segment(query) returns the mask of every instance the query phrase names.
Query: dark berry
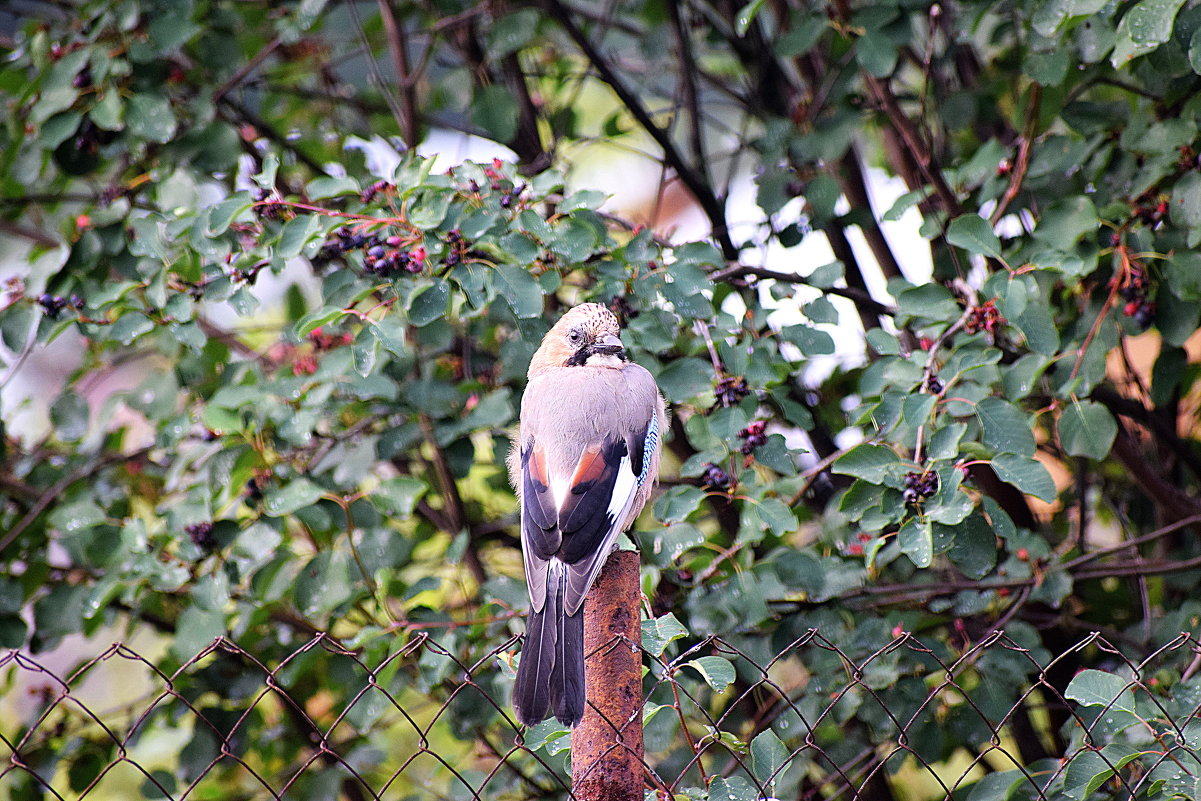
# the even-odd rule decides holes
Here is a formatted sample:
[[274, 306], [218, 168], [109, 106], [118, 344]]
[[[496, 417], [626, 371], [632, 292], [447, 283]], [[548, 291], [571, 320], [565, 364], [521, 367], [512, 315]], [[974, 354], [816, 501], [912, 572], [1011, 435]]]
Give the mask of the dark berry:
[[70, 305], [77, 310], [82, 310], [85, 305], [85, 300], [79, 294], [72, 294], [69, 299]]
[[739, 432], [739, 437], [744, 440], [741, 450], [742, 453], [749, 455], [757, 448], [765, 444], [767, 440], [765, 433], [766, 421], [755, 421]]
[[62, 309], [67, 305], [67, 300], [61, 297], [45, 293], [38, 297], [37, 301], [42, 307], [47, 316], [52, 318], [57, 318]]
[[736, 405], [743, 398], [750, 394], [750, 390], [745, 378], [733, 376], [724, 376], [716, 383], [714, 391], [717, 402], [720, 406], [729, 407]]
[[945, 386], [937, 376], [931, 375], [926, 382], [926, 388], [930, 393], [937, 394], [941, 393]]
[[703, 472], [701, 478], [702, 485], [707, 489], [711, 491], [725, 491], [730, 486], [731, 480], [728, 474], [720, 467], [712, 463], [705, 463]]
[[1150, 327], [1154, 321], [1155, 315], [1155, 309], [1154, 304], [1148, 303], [1144, 303], [1140, 307], [1133, 315], [1135, 322], [1144, 330]]
[[184, 530], [188, 535], [193, 544], [204, 551], [212, 551], [216, 545], [216, 541], [213, 535], [213, 530], [214, 526], [212, 522], [202, 522], [185, 526]]

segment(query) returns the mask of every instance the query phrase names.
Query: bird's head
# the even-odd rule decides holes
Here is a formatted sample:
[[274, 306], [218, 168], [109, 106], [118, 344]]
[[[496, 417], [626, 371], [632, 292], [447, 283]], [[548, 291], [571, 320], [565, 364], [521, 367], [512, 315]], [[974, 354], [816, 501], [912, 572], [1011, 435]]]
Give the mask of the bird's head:
[[531, 362], [530, 371], [531, 375], [541, 370], [556, 367], [575, 367], [579, 366], [620, 368], [628, 359], [619, 336], [620, 328], [616, 316], [602, 304], [585, 303], [568, 311], [547, 334]]

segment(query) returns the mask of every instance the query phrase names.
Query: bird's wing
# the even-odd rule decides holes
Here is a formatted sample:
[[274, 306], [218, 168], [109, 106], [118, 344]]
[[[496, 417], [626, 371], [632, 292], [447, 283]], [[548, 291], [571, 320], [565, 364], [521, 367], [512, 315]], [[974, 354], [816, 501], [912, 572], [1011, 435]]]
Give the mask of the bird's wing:
[[535, 611], [541, 612], [545, 604], [548, 561], [559, 551], [562, 539], [558, 524], [558, 514], [550, 487], [546, 455], [541, 445], [531, 439], [522, 452], [521, 532], [524, 567], [532, 605]]
[[576, 614], [623, 528], [629, 523], [629, 517], [646, 477], [648, 445], [653, 449], [657, 443], [657, 415], [653, 410], [641, 436], [635, 438], [633, 450], [625, 437], [616, 438], [585, 448], [569, 484], [570, 489], [559, 511], [562, 545], [559, 557], [568, 565], [567, 585], [563, 601], [567, 614]]

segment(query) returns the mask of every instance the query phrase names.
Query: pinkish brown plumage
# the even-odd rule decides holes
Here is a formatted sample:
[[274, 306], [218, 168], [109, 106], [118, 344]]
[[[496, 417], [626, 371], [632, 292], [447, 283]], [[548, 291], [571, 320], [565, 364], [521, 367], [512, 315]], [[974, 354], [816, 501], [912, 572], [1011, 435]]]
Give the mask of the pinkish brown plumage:
[[530, 726], [553, 714], [565, 725], [575, 725], [583, 715], [585, 697], [583, 659], [583, 602], [619, 534], [631, 526], [648, 499], [658, 474], [660, 439], [667, 422], [664, 402], [650, 373], [629, 360], [620, 341], [618, 320], [603, 305], [588, 303], [569, 310], [548, 333], [532, 359], [522, 401], [520, 430], [509, 460], [510, 473], [520, 499], [523, 555], [531, 603], [525, 643], [514, 689], [514, 704], [520, 721]]

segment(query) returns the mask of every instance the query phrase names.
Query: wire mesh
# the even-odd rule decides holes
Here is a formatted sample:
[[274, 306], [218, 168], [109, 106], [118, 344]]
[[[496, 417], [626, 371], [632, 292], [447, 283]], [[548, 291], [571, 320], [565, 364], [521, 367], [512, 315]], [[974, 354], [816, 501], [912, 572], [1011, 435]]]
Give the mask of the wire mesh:
[[[813, 629], [775, 647], [766, 638], [709, 637], [664, 649], [643, 646], [646, 751], [639, 757], [648, 798], [784, 799], [1148, 797], [1158, 793], [1194, 797], [1201, 772], [1201, 682], [1194, 681], [1201, 643], [1187, 632], [1136, 658], [1095, 632], [1055, 654], [1000, 631], [957, 647], [903, 633], [881, 642], [839, 643]], [[442, 799], [570, 798], [568, 733], [553, 721], [522, 731], [507, 704], [518, 637], [481, 651], [416, 632], [382, 659], [366, 662], [363, 651], [319, 633], [269, 663], [224, 636], [185, 661], [148, 657], [126, 644], [114, 644], [66, 671], [18, 650], [0, 656], [6, 700], [0, 712], [0, 798]]]

